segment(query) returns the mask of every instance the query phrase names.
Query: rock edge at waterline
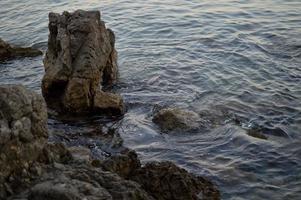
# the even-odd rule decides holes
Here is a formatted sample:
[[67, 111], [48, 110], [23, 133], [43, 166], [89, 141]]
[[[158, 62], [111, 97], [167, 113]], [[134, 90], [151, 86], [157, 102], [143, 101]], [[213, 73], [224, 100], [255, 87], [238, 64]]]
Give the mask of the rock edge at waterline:
[[35, 49], [31, 47], [21, 47], [13, 46], [9, 44], [0, 38], [0, 62], [7, 60], [12, 59], [19, 57], [33, 57], [38, 56], [43, 54], [41, 50]]
[[42, 81], [42, 92], [49, 107], [65, 112], [72, 113], [92, 113], [114, 115], [122, 115], [124, 112], [124, 105], [123, 100], [120, 95], [102, 91], [102, 87], [111, 85], [116, 83], [118, 75], [117, 58], [117, 52], [115, 48], [115, 36], [112, 30], [106, 28], [105, 24], [101, 19], [100, 11], [88, 11], [78, 10], [72, 13], [66, 11], [61, 14], [53, 13], [49, 13], [49, 29], [48, 48], [44, 60], [45, 74]]

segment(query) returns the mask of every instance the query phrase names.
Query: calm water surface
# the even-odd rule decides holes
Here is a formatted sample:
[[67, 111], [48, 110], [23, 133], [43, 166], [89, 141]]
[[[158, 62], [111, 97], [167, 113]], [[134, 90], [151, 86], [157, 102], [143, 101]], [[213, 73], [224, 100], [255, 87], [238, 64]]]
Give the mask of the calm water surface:
[[[117, 35], [117, 49], [119, 53], [120, 81], [116, 87], [117, 92], [121, 93], [127, 103], [128, 111], [122, 120], [117, 121], [120, 133], [125, 141], [125, 145], [136, 150], [143, 161], [158, 160], [170, 160], [196, 174], [206, 176], [215, 182], [221, 190], [223, 199], [301, 199], [301, 2], [297, 0], [242, 1], [220, 0], [216, 1], [186, 0], [147, 1], [137, 0], [102, 1], [98, 0], [83, 1], [51, 0], [0, 0], [0, 37], [14, 44], [37, 47], [46, 50], [48, 30], [48, 11], [61, 12], [65, 10], [86, 9], [101, 10], [103, 18]], [[208, 121], [208, 129], [193, 134], [179, 133], [172, 135], [163, 134], [151, 121], [153, 110], [167, 106], [177, 106], [190, 109], [200, 113], [207, 112], [206, 117], [212, 119]], [[41, 79], [43, 75], [42, 57], [15, 60], [0, 64], [0, 83], [20, 83], [39, 92]], [[57, 127], [76, 134], [103, 120], [89, 120], [70, 125], [55, 119], [49, 119], [49, 129]], [[263, 129], [269, 140], [263, 140], [247, 136], [246, 129], [256, 128]], [[238, 119], [239, 124], [232, 123], [230, 119]]]

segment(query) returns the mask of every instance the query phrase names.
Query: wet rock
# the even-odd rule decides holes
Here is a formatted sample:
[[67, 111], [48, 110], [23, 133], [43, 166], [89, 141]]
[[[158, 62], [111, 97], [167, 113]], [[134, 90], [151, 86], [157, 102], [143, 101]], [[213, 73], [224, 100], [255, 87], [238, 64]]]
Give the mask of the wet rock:
[[170, 162], [153, 162], [145, 164], [145, 166], [135, 171], [135, 175], [131, 179], [141, 184], [143, 189], [147, 191], [150, 195], [151, 193], [155, 199], [160, 200], [181, 200], [185, 199], [189, 200], [200, 199], [220, 199], [220, 195], [219, 192], [211, 182], [203, 178], [196, 177], [189, 173], [185, 170], [178, 167], [174, 164]]
[[262, 133], [269, 135], [272, 135], [278, 137], [288, 138], [290, 137], [285, 131], [278, 127], [274, 127], [276, 128], [261, 128]]
[[[48, 134], [47, 129], [47, 114], [46, 105], [42, 97], [42, 96], [28, 90], [22, 86], [18, 85], [2, 85], [0, 88], [0, 150], [0, 186], [3, 186], [5, 180], [9, 175], [12, 179], [15, 174], [26, 174], [32, 164], [37, 160], [47, 141]], [[0, 190], [0, 199], [6, 195], [5, 192]]]
[[72, 146], [74, 147], [69, 147], [68, 150], [71, 154], [74, 160], [76, 160], [78, 162], [88, 163], [92, 160], [91, 156], [91, 152], [90, 149], [87, 148], [82, 146]]
[[112, 156], [112, 157], [99, 164], [102, 169], [113, 172], [126, 179], [132, 180], [140, 184], [145, 191], [146, 191], [156, 199], [161, 200], [180, 200], [185, 199], [189, 200], [198, 199], [220, 199], [220, 195], [214, 184], [202, 177], [197, 177], [178, 167], [174, 164], [170, 162], [151, 162], [142, 167], [136, 153], [130, 150], [127, 154]]
[[162, 130], [167, 132], [172, 131], [191, 131], [196, 130], [203, 125], [200, 123], [202, 123], [201, 119], [198, 114], [192, 111], [185, 110], [177, 108], [166, 108], [161, 110], [158, 113], [157, 112], [153, 118], [153, 122], [157, 124]]
[[60, 165], [59, 167], [53, 168], [46, 173], [38, 180], [36, 180], [37, 184], [26, 190], [22, 193], [11, 197], [10, 199], [38, 200], [42, 199], [49, 200], [64, 200], [85, 199], [89, 200], [108, 199], [133, 200], [153, 200], [153, 198], [149, 195], [135, 182], [122, 179], [117, 175], [109, 172], [105, 172], [100, 169], [92, 168], [87, 165], [73, 165]]
[[250, 136], [261, 139], [265, 139], [266, 140], [271, 136], [281, 137], [285, 138], [289, 138], [289, 136], [285, 131], [278, 127], [274, 128], [270, 128], [259, 126], [258, 127], [254, 127], [250, 129], [247, 130], [247, 134]]
[[38, 161], [41, 163], [47, 164], [51, 164], [55, 162], [60, 163], [67, 163], [74, 159], [73, 158], [71, 153], [63, 143], [47, 143], [44, 147], [42, 152], [39, 156]]
[[132, 151], [127, 152], [129, 153], [117, 155], [112, 156], [101, 163], [100, 166], [106, 171], [110, 171], [116, 173], [120, 176], [126, 179], [128, 179], [136, 172], [134, 171], [138, 169], [141, 167], [140, 160], [139, 160], [137, 155], [136, 152]]
[[112, 197], [103, 187], [99, 186], [100, 187], [95, 186], [91, 183], [78, 180], [75, 179], [71, 180], [65, 177], [59, 177], [54, 180], [43, 182], [36, 185], [30, 190], [30, 194], [27, 200], [55, 200], [53, 199], [60, 200], [70, 200], [79, 199], [100, 200], [112, 200]]
[[248, 131], [247, 129], [247, 135], [248, 135], [255, 138], [266, 140], [268, 139], [268, 137], [264, 135], [261, 131], [253, 129], [249, 129]]
[[[82, 147], [67, 148], [63, 143], [47, 143], [47, 115], [45, 102], [42, 97], [20, 86], [7, 86], [0, 86], [0, 131], [1, 141], [0, 146], [1, 150], [0, 159], [0, 199], [18, 200], [35, 200], [40, 199], [51, 200], [88, 199], [86, 200], [107, 199], [136, 200], [173, 199], [219, 199], [219, 194], [213, 184], [205, 179], [196, 177], [184, 170], [169, 162], [155, 163], [150, 163], [142, 167], [136, 153], [121, 147], [123, 151], [97, 163], [97, 169], [90, 164], [90, 150]], [[112, 130], [107, 133], [114, 138], [114, 131]], [[120, 148], [121, 143], [117, 142], [115, 147]]]
[[54, 13], [49, 13], [49, 29], [50, 33], [48, 41], [48, 49], [44, 60], [45, 74], [42, 81], [42, 92], [49, 106], [54, 108], [73, 113], [94, 112], [102, 114], [111, 114], [118, 115], [123, 114], [124, 110], [123, 100], [119, 95], [106, 92], [100, 90], [100, 87], [115, 83], [117, 78], [117, 53], [114, 46], [115, 40], [114, 34], [111, 30], [106, 28], [104, 22], [100, 20], [100, 12], [96, 11], [88, 11], [78, 10], [73, 13], [65, 12], [61, 15]]
[[40, 50], [29, 47], [14, 47], [4, 41], [0, 38], [0, 61], [4, 61], [10, 59], [12, 59], [18, 57], [33, 57], [38, 56], [43, 54]]

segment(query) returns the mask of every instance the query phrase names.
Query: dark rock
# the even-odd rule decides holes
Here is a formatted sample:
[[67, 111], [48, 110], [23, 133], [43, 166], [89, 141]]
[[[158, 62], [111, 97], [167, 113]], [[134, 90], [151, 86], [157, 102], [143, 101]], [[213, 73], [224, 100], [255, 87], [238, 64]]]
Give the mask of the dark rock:
[[42, 91], [45, 98], [50, 107], [67, 111], [72, 113], [95, 112], [102, 114], [110, 113], [116, 115], [123, 114], [124, 110], [123, 100], [119, 95], [101, 91], [100, 88], [106, 85], [115, 83], [117, 78], [117, 53], [114, 46], [115, 41], [115, 37], [113, 32], [105, 27], [104, 22], [100, 20], [100, 12], [96, 11], [86, 11], [78, 10], [73, 13], [65, 12], [61, 15], [54, 13], [49, 13], [49, 29], [50, 33], [48, 43], [48, 49], [44, 60], [45, 74], [42, 81]]
[[[113, 146], [124, 150], [104, 160], [90, 164], [90, 150], [82, 147], [67, 148], [63, 143], [47, 143], [48, 133], [46, 128], [47, 124], [47, 118], [46, 105], [42, 97], [20, 86], [7, 86], [0, 86], [0, 191], [0, 199], [18, 200], [36, 200], [40, 199], [51, 200], [76, 200], [85, 199], [90, 200], [103, 199], [138, 200], [150, 200], [205, 199], [219, 199], [219, 193], [212, 183], [204, 178], [196, 177], [184, 170], [169, 162], [159, 163], [155, 162], [149, 163], [142, 167], [136, 153], [120, 146], [122, 142], [117, 138]], [[108, 132], [109, 137], [115, 138], [115, 131], [111, 128]]]
[[153, 122], [157, 124], [162, 130], [167, 132], [172, 131], [191, 131], [199, 129], [202, 125], [201, 123], [202, 123], [201, 119], [197, 113], [190, 111], [177, 108], [166, 108], [161, 110], [157, 113], [155, 115], [153, 118]]
[[116, 173], [120, 176], [126, 179], [130, 179], [131, 177], [135, 172], [135, 171], [141, 167], [140, 161], [138, 158], [137, 154], [133, 151], [129, 151], [127, 154], [115, 155], [107, 159], [100, 164], [100, 165], [104, 170], [109, 171]]
[[[18, 85], [6, 85], [4, 86], [0, 86], [0, 158], [0, 186], [3, 186], [5, 179], [9, 176], [13, 179], [14, 174], [27, 173], [31, 165], [37, 160], [47, 141], [48, 134], [47, 129], [47, 115], [46, 104], [41, 96], [28, 90], [22, 86]], [[6, 195], [3, 191], [0, 190], [0, 199]]]
[[213, 183], [202, 177], [197, 177], [178, 167], [174, 164], [170, 162], [151, 162], [142, 167], [136, 153], [134, 151], [130, 151], [124, 154], [113, 156], [104, 161], [93, 161], [94, 166], [99, 167], [106, 171], [116, 173], [123, 178], [134, 181], [140, 184], [145, 191], [146, 191], [156, 199], [161, 200], [180, 200], [185, 199], [189, 200], [200, 199], [220, 199], [220, 195]]
[[288, 137], [290, 137], [285, 131], [278, 127], [274, 127], [276, 128], [261, 128], [261, 130], [264, 134], [271, 135], [278, 137], [290, 138]]
[[255, 138], [267, 140], [269, 138], [263, 134], [260, 130], [250, 129], [248, 130], [247, 131], [247, 135], [248, 135]]
[[92, 168], [87, 165], [68, 165], [62, 165], [52, 168], [45, 173], [43, 175], [40, 179], [35, 182], [39, 182], [29, 189], [18, 195], [13, 196], [9, 199], [40, 200], [40, 199], [47, 200], [79, 200], [83, 199], [92, 200], [104, 199], [137, 200], [153, 200], [153, 198], [146, 193], [138, 184], [132, 181], [124, 180], [117, 175], [109, 172], [105, 172], [100, 169]]
[[89, 163], [92, 159], [92, 157], [90, 149], [82, 146], [71, 146], [73, 147], [69, 147], [68, 150], [71, 154], [74, 160], [75, 160], [80, 163]]
[[264, 127], [258, 126], [260, 127], [255, 127], [251, 129], [248, 129], [247, 132], [248, 135], [257, 138], [267, 140], [268, 138], [268, 136], [274, 136], [278, 137], [289, 138], [289, 136], [285, 131], [278, 127], [274, 128], [270, 128]]
[[14, 47], [4, 41], [0, 38], [0, 61], [2, 61], [15, 58], [18, 57], [33, 57], [38, 56], [43, 54], [40, 50], [29, 47]]
[[69, 179], [65, 177], [59, 177], [54, 180], [42, 182], [36, 185], [30, 190], [30, 194], [27, 200], [74, 200], [78, 199], [78, 200], [82, 199], [97, 200], [112, 200], [112, 196], [101, 186], [95, 186], [91, 183], [78, 180], [74, 179]]
[[137, 170], [134, 175], [131, 179], [141, 184], [143, 189], [147, 191], [150, 195], [151, 193], [155, 199], [160, 200], [181, 200], [185, 199], [189, 200], [200, 199], [217, 200], [221, 198], [219, 192], [211, 182], [203, 178], [196, 177], [189, 173], [185, 170], [178, 167], [174, 164], [170, 162], [152, 162], [145, 165], [145, 166]]
[[62, 163], [66, 163], [70, 162], [73, 158], [71, 153], [64, 144], [60, 143], [47, 143], [44, 147], [42, 152], [39, 157], [38, 161], [45, 164], [50, 164], [55, 162]]

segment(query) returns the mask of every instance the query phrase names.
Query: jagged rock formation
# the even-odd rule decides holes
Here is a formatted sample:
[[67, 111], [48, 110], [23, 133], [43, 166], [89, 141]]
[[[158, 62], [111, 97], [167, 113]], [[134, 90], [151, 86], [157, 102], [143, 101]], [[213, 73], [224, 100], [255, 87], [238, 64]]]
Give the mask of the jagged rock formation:
[[115, 115], [121, 115], [124, 111], [123, 99], [118, 95], [111, 93], [101, 91], [101, 87], [115, 83], [117, 76], [117, 53], [114, 46], [115, 38], [113, 31], [106, 28], [104, 22], [100, 20], [100, 11], [88, 11], [78, 10], [73, 13], [64, 12], [62, 15], [54, 13], [49, 13], [49, 29], [50, 33], [48, 41], [48, 49], [44, 60], [45, 74], [42, 81], [42, 93], [50, 107], [59, 108], [64, 111], [75, 113], [90, 112], [107, 113]]
[[4, 186], [5, 180], [10, 176], [14, 176], [14, 174], [23, 173], [29, 170], [32, 163], [33, 163], [37, 160], [45, 145], [48, 137], [47, 128], [47, 114], [46, 105], [43, 98], [41, 96], [34, 93], [19, 85], [7, 85], [5, 86], [0, 86], [0, 199], [5, 195]]
[[33, 57], [38, 56], [43, 54], [40, 50], [29, 47], [14, 47], [4, 41], [0, 38], [0, 61], [4, 61], [10, 59], [12, 59], [18, 57]]

